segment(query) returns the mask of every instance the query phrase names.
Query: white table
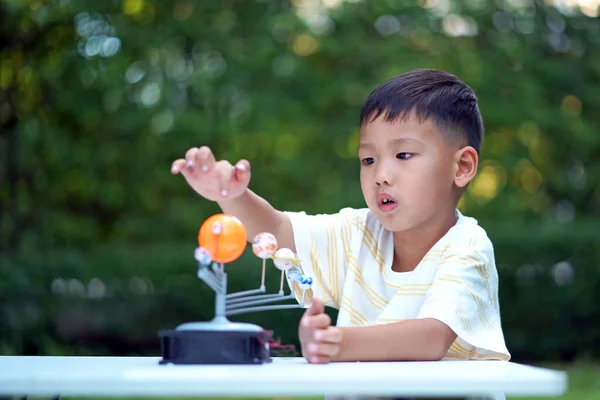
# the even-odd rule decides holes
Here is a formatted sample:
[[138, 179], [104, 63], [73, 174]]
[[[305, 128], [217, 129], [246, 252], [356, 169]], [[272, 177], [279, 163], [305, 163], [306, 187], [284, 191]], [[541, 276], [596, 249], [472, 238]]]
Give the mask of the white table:
[[465, 397], [524, 396], [558, 396], [566, 392], [567, 378], [565, 373], [508, 362], [494, 361], [475, 361], [336, 363], [321, 365], [308, 364], [301, 358], [274, 358], [273, 363], [261, 365], [233, 365], [200, 366], [158, 365], [159, 358], [149, 357], [50, 357], [0, 356], [0, 396], [31, 396], [142, 397], [194, 396], [199, 397], [241, 397], [372, 396], [461, 396]]

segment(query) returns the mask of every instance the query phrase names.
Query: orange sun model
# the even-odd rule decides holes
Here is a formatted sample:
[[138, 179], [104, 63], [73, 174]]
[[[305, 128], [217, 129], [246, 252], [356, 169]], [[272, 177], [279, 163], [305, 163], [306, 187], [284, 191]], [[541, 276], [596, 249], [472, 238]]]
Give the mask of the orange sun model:
[[214, 262], [226, 264], [236, 260], [243, 254], [247, 244], [247, 232], [244, 226], [239, 219], [234, 216], [225, 214], [216, 214], [207, 219], [202, 225], [198, 234], [198, 242], [200, 247], [206, 249], [210, 254], [211, 258]]

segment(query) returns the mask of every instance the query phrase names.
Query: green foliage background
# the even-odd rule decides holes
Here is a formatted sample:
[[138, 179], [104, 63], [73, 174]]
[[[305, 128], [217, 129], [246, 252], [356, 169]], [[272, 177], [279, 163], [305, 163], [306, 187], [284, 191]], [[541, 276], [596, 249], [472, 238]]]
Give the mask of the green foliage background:
[[[253, 172], [252, 188], [280, 209], [333, 213], [345, 206], [364, 207], [358, 179], [357, 141], [359, 108], [371, 90], [392, 76], [416, 68], [439, 68], [457, 74], [477, 91], [487, 130], [479, 176], [459, 206], [462, 211], [478, 219], [494, 241], [501, 280], [501, 307], [506, 338], [514, 360], [568, 360], [600, 357], [600, 309], [595, 295], [600, 288], [599, 212], [600, 90], [598, 86], [600, 29], [596, 8], [557, 8], [541, 2], [429, 1], [167, 1], [11, 0], [2, 2], [0, 68], [0, 300], [0, 351], [4, 354], [159, 354], [157, 331], [186, 321], [212, 318], [213, 304], [209, 289], [195, 278], [194, 251], [199, 225], [219, 208], [195, 195], [180, 178], [170, 175], [170, 164], [192, 146], [209, 145], [219, 158], [251, 160]], [[283, 342], [295, 342], [300, 310], [234, 317], [273, 329]], [[247, 289], [260, 279], [260, 263], [249, 250], [229, 269], [231, 290]], [[270, 286], [277, 288], [277, 273], [269, 274]]]

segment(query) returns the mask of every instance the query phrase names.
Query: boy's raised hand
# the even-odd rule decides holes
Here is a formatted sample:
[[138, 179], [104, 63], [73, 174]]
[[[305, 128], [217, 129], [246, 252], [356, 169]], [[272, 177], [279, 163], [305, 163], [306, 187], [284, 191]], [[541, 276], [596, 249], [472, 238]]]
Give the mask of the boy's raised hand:
[[306, 360], [311, 363], [328, 363], [338, 353], [341, 340], [342, 340], [342, 332], [339, 328], [332, 326], [330, 317], [325, 313], [324, 304], [321, 300], [315, 297], [311, 306], [305, 312], [299, 324], [299, 338], [302, 349], [302, 353]]
[[192, 188], [199, 194], [205, 198], [212, 201], [217, 201], [235, 198], [243, 194], [248, 186], [250, 179], [250, 163], [246, 160], [240, 160], [234, 165], [225, 160], [216, 161], [212, 151], [206, 145], [199, 148], [194, 147], [187, 151], [184, 158], [174, 161], [171, 168], [172, 174], [176, 174], [181, 173]]

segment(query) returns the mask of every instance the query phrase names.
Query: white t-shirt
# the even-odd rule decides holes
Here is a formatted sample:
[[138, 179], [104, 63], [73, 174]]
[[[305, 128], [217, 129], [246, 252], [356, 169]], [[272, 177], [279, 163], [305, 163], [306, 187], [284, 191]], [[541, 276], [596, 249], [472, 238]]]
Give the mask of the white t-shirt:
[[[509, 360], [510, 356], [505, 344], [501, 323], [498, 299], [498, 279], [492, 243], [475, 219], [464, 216], [457, 210], [457, 222], [429, 251], [413, 271], [401, 273], [391, 270], [394, 251], [393, 234], [385, 229], [368, 209], [344, 208], [337, 213], [329, 215], [308, 215], [303, 212], [286, 212], [292, 223], [297, 256], [300, 261], [303, 274], [313, 278], [312, 288], [304, 294], [306, 308], [311, 304], [313, 295], [320, 297], [326, 304], [339, 310], [337, 326], [366, 326], [419, 318], [435, 318], [447, 324], [458, 336], [444, 359], [486, 359]], [[287, 280], [300, 303], [303, 295], [302, 289]]]

